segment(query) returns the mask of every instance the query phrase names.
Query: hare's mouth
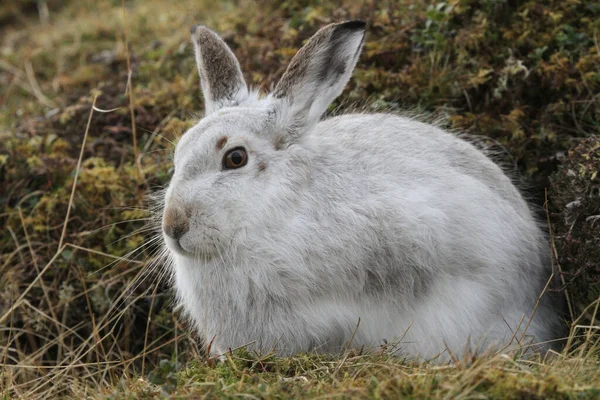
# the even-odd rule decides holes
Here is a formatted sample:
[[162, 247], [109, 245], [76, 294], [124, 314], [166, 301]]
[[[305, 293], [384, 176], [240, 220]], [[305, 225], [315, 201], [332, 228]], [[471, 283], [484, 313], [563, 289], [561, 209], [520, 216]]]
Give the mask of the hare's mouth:
[[164, 240], [166, 245], [168, 249], [177, 254], [187, 257], [193, 258], [194, 254], [191, 252], [182, 247], [179, 240], [178, 239], [174, 239], [165, 235], [163, 235]]
[[218, 256], [218, 249], [214, 246], [199, 246], [191, 244], [189, 240], [185, 240], [184, 236], [178, 240], [164, 235], [165, 243], [168, 249], [177, 254], [184, 257], [197, 260], [208, 261]]

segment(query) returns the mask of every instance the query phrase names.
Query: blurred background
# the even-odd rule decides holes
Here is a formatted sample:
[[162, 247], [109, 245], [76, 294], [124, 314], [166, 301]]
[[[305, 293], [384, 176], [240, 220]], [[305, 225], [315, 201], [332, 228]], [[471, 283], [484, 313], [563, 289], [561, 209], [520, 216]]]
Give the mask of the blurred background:
[[[368, 21], [366, 44], [352, 80], [334, 107], [342, 111], [354, 110], [407, 111], [442, 120], [446, 127], [478, 136], [521, 183], [551, 234], [554, 264], [569, 302], [570, 323], [584, 325], [594, 321], [600, 297], [600, 23], [600, 2], [572, 0], [526, 1], [511, 0], [385, 1], [211, 1], [103, 0], [97, 1], [21, 0], [0, 3], [0, 227], [0, 350], [3, 368], [2, 392], [10, 396], [51, 397], [85, 392], [82, 381], [109, 386], [124, 376], [147, 375], [161, 384], [169, 384], [170, 372], [187, 360], [203, 357], [203, 351], [175, 310], [162, 265], [151, 262], [160, 251], [149, 197], [169, 181], [173, 144], [203, 110], [188, 28], [200, 22], [220, 33], [238, 57], [247, 81], [266, 92], [280, 77], [294, 53], [316, 30], [329, 23], [358, 18]], [[76, 168], [81, 158], [75, 187]]]

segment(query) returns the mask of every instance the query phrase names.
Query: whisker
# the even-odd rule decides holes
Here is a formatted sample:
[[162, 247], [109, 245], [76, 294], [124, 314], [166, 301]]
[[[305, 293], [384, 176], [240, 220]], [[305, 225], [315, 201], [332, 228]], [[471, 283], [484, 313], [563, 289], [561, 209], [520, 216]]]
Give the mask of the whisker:
[[128, 220], [115, 222], [115, 223], [108, 224], [101, 227], [88, 232], [88, 234], [93, 234], [98, 232], [104, 229], [118, 225], [125, 224], [131, 222], [148, 221], [153, 219], [149, 217], [147, 218], [143, 218]]
[[139, 288], [146, 278], [146, 277], [150, 275], [154, 275], [154, 270], [160, 266], [165, 255], [168, 250], [164, 247], [161, 247], [154, 250], [155, 254], [151, 256], [151, 260], [146, 267], [144, 273], [136, 277], [137, 282], [134, 282], [132, 287], [129, 289], [130, 291], [129, 295], [131, 295]]
[[140, 255], [142, 250], [149, 246], [153, 245], [157, 245], [156, 242], [162, 237], [157, 236], [145, 242], [133, 250], [127, 253], [119, 259], [118, 259], [91, 273], [87, 276], [92, 276], [97, 273], [105, 270], [111, 267], [117, 263], [122, 261], [126, 261], [127, 266], [131, 261], [135, 261]]
[[125, 239], [129, 238], [138, 234], [154, 231], [160, 232], [161, 227], [157, 227], [152, 225], [148, 225], [138, 229], [119, 238], [108, 244], [107, 247], [117, 243]]

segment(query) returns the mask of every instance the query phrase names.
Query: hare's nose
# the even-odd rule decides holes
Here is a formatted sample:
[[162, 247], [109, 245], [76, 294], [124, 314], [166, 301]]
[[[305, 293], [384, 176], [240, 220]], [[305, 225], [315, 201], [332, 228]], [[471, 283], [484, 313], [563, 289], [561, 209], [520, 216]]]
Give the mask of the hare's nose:
[[173, 239], [178, 240], [189, 230], [189, 213], [181, 206], [177, 204], [171, 204], [165, 210], [163, 216], [163, 229], [166, 235]]

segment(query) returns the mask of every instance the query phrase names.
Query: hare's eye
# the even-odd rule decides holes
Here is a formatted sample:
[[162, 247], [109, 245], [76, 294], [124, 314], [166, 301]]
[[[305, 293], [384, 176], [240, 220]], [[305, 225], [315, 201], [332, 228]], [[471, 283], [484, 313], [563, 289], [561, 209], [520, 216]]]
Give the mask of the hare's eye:
[[223, 169], [236, 169], [245, 166], [247, 162], [247, 154], [246, 150], [242, 147], [238, 147], [228, 151], [225, 155], [223, 159]]

